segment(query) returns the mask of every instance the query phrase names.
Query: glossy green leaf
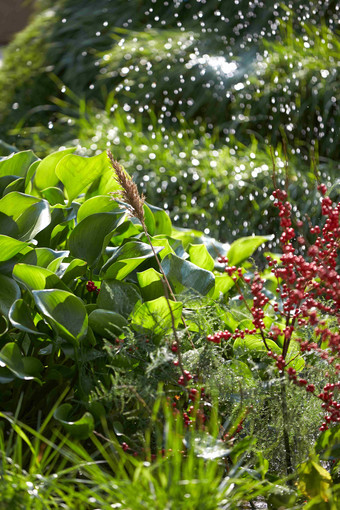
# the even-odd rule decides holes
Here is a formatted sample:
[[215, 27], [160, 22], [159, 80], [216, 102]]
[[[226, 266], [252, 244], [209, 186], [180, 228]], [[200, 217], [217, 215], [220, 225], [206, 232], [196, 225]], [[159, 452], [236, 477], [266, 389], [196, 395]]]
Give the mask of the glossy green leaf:
[[37, 168], [40, 162], [40, 160], [35, 160], [29, 167], [26, 174], [25, 181], [25, 193], [30, 193], [34, 194], [32, 180], [34, 176], [36, 168]]
[[66, 285], [61, 281], [55, 273], [46, 268], [41, 267], [22, 263], [19, 263], [14, 266], [13, 271], [13, 278], [19, 283], [23, 284], [29, 291], [36, 290], [40, 290], [52, 288], [57, 288], [65, 290], [68, 290]]
[[58, 164], [66, 155], [71, 153], [75, 151], [75, 148], [69, 148], [64, 150], [55, 152], [50, 154], [41, 161], [37, 167], [34, 178], [34, 186], [40, 190], [56, 186], [60, 180], [56, 174], [56, 168]]
[[99, 308], [113, 311], [125, 317], [128, 317], [134, 308], [135, 304], [137, 303], [141, 296], [138, 289], [135, 285], [117, 280], [110, 279], [102, 281], [101, 289], [97, 299], [97, 304]]
[[73, 256], [84, 260], [91, 266], [95, 266], [98, 262], [110, 239], [114, 231], [123, 219], [124, 214], [121, 210], [116, 212], [106, 212], [94, 214], [86, 217], [78, 224], [72, 232], [69, 238], [69, 248]]
[[84, 261], [80, 259], [74, 259], [68, 264], [66, 264], [62, 265], [67, 267], [61, 271], [59, 268], [58, 274], [61, 278], [63, 282], [67, 285], [73, 280], [85, 274], [86, 273], [87, 263]]
[[53, 261], [61, 259], [62, 260], [69, 255], [69, 251], [63, 250], [58, 251], [45, 247], [37, 247], [32, 250], [22, 258], [21, 262], [27, 264], [34, 265], [38, 265], [38, 266], [47, 268]]
[[190, 262], [191, 262], [201, 268], [209, 271], [213, 271], [215, 265], [214, 260], [209, 253], [205, 245], [201, 244], [189, 244], [187, 249], [190, 258]]
[[16, 282], [11, 278], [7, 276], [0, 274], [0, 313], [7, 317], [10, 308], [15, 301], [20, 298], [21, 294], [20, 288]]
[[175, 253], [174, 250], [171, 245], [169, 239], [168, 239], [163, 236], [159, 235], [160, 236], [155, 236], [151, 238], [153, 246], [156, 247], [162, 247], [162, 249], [159, 253], [159, 257], [161, 260], [166, 257], [169, 253]]
[[225, 295], [235, 284], [235, 283], [232, 278], [228, 275], [226, 274], [222, 274], [224, 275], [219, 275], [215, 276], [215, 286], [209, 291], [208, 296], [214, 300], [218, 299], [222, 293], [222, 295]]
[[[153, 334], [156, 336], [167, 334], [172, 327], [172, 315], [173, 317], [175, 327], [177, 327], [181, 320], [182, 314], [183, 302], [168, 300], [163, 296], [154, 300], [143, 303], [137, 303], [135, 309], [132, 314], [131, 317], [133, 327], [138, 331], [148, 332]], [[171, 313], [169, 307], [169, 303], [171, 308], [172, 314]]]
[[32, 311], [28, 306], [23, 299], [17, 299], [12, 305], [9, 311], [9, 318], [13, 326], [18, 329], [25, 332], [35, 334], [41, 334], [34, 324]]
[[98, 196], [89, 199], [84, 202], [80, 207], [78, 211], [77, 218], [78, 224], [82, 221], [87, 217], [93, 215], [97, 213], [120, 211], [121, 212], [119, 205], [111, 197], [106, 195]]
[[18, 378], [26, 380], [34, 380], [40, 383], [39, 379], [40, 373], [42, 371], [43, 367], [42, 363], [36, 358], [32, 357], [27, 357], [23, 356], [17, 344], [13, 342], [7, 344], [0, 350], [0, 360], [9, 370], [15, 374]]
[[67, 155], [61, 159], [56, 168], [56, 175], [64, 185], [69, 200], [69, 204], [99, 176], [109, 168], [109, 162], [106, 153], [102, 153], [102, 154], [88, 158], [75, 155]]
[[230, 266], [237, 266], [245, 260], [252, 256], [256, 249], [266, 242], [272, 239], [272, 236], [252, 236], [248, 237], [240, 238], [233, 242], [231, 245], [227, 255]]
[[137, 275], [138, 282], [141, 290], [142, 296], [145, 301], [153, 300], [159, 297], [164, 296], [164, 286], [162, 282], [162, 275], [153, 268], [150, 268], [142, 272], [138, 272]]
[[50, 188], [46, 188], [43, 190], [41, 192], [42, 197], [48, 201], [51, 206], [53, 206], [59, 204], [63, 204], [65, 203], [65, 199], [63, 193], [59, 188], [55, 187], [48, 187]]
[[34, 238], [36, 234], [48, 226], [51, 220], [49, 205], [47, 201], [32, 196], [17, 192], [11, 192], [3, 197], [0, 201], [0, 213], [9, 217], [9, 221], [14, 221], [17, 226], [17, 237], [21, 240], [25, 241]]
[[154, 233], [151, 235], [165, 235], [170, 236], [172, 232], [172, 225], [171, 220], [167, 213], [162, 209], [150, 204], [147, 204], [149, 209], [152, 213], [154, 218]]
[[23, 177], [19, 177], [21, 178], [18, 178], [7, 185], [3, 192], [3, 196], [5, 196], [5, 195], [15, 191], [24, 193], [25, 191], [25, 180]]
[[77, 439], [83, 440], [89, 437], [92, 433], [94, 429], [94, 420], [92, 414], [88, 412], [85, 412], [80, 419], [75, 420], [72, 416], [72, 404], [66, 403], [58, 407], [54, 413], [55, 420], [62, 424], [66, 431], [73, 437]]
[[0, 315], [0, 337], [7, 333], [7, 332], [9, 328], [9, 323], [7, 319], [4, 315]]
[[[137, 241], [129, 241], [115, 251], [111, 257], [102, 268], [101, 275], [102, 279], [113, 279], [122, 280], [142, 263], [146, 259], [154, 257], [154, 254], [151, 248], [148, 244]], [[155, 248], [156, 253], [162, 250], [161, 246]]]
[[77, 344], [86, 336], [88, 327], [88, 318], [84, 304], [79, 298], [67, 291], [55, 289], [49, 290], [37, 290], [32, 292], [36, 305], [47, 321], [58, 334], [63, 338]]
[[2, 198], [3, 193], [10, 183], [15, 182], [18, 178], [17, 176], [13, 175], [5, 175], [1, 177], [0, 178], [0, 195]]
[[38, 159], [36, 155], [30, 150], [20, 152], [16, 153], [13, 153], [6, 157], [0, 160], [0, 176], [13, 175], [21, 177], [25, 176], [28, 169], [32, 163]]
[[28, 247], [28, 243], [20, 241], [11, 237], [4, 235], [0, 235], [0, 262], [6, 261], [10, 259], [19, 253], [24, 251]]
[[111, 244], [116, 247], [121, 246], [125, 240], [138, 235], [142, 232], [142, 226], [139, 224], [135, 224], [130, 221], [125, 221], [118, 226], [114, 233], [114, 237], [111, 240]]
[[114, 172], [110, 163], [108, 163], [107, 169], [102, 172], [92, 183], [88, 189], [86, 193], [86, 200], [99, 195], [104, 195], [121, 190], [121, 186], [117, 183]]
[[[267, 352], [266, 347], [260, 335], [245, 335], [243, 339], [239, 338], [236, 339], [233, 345], [234, 350], [240, 355], [244, 354], [247, 355], [247, 351]], [[267, 347], [273, 352], [279, 354], [283, 353], [281, 348], [273, 341], [269, 339], [266, 339]]]
[[5, 366], [0, 366], [0, 384], [7, 384], [12, 381], [15, 380], [15, 376], [12, 371], [11, 371]]
[[122, 334], [124, 327], [128, 325], [127, 320], [120, 314], [113, 311], [106, 310], [102, 309], [96, 309], [90, 313], [89, 318], [89, 325], [92, 329], [94, 333], [109, 340], [111, 340]]
[[213, 273], [204, 269], [202, 269], [188, 261], [181, 258], [173, 254], [169, 254], [162, 260], [162, 267], [172, 287], [175, 294], [179, 294], [187, 289], [193, 289], [203, 295], [206, 295], [214, 285], [215, 279]]
[[145, 203], [143, 207], [144, 215], [144, 219], [147, 230], [150, 236], [153, 236], [155, 233], [155, 220], [154, 216], [151, 211], [148, 205], [146, 204]]

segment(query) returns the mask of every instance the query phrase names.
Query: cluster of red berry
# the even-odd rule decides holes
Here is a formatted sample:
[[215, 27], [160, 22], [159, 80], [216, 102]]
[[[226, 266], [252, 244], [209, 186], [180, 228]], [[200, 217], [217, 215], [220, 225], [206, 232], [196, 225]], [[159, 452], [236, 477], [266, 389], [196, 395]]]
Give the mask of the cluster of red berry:
[[[310, 393], [315, 394], [315, 386], [305, 379], [297, 377], [296, 372], [292, 367], [287, 367], [287, 355], [290, 344], [297, 327], [312, 327], [314, 331], [314, 339], [293, 338], [300, 343], [301, 352], [312, 351], [331, 364], [340, 359], [340, 275], [337, 271], [337, 260], [340, 244], [340, 204], [334, 204], [330, 198], [326, 196], [327, 188], [323, 183], [317, 187], [322, 196], [321, 203], [321, 212], [325, 219], [323, 228], [317, 225], [310, 228], [310, 234], [317, 236], [312, 245], [304, 252], [307, 242], [293, 227], [292, 215], [292, 207], [288, 200], [286, 191], [277, 188], [273, 193], [274, 206], [278, 208], [281, 230], [280, 242], [282, 254], [280, 263], [267, 256], [268, 264], [277, 281], [277, 299], [271, 303], [273, 310], [280, 316], [281, 328], [276, 324], [267, 330], [264, 322], [265, 308], [270, 299], [263, 292], [264, 282], [256, 271], [252, 279], [243, 276], [242, 269], [235, 266], [229, 267], [227, 257], [219, 257], [218, 262], [226, 264], [225, 270], [234, 280], [240, 293], [239, 299], [244, 300], [252, 316], [254, 329], [229, 331], [219, 331], [212, 335], [207, 335], [207, 340], [218, 344], [223, 339], [243, 338], [245, 334], [261, 334], [266, 346], [266, 338], [275, 341], [280, 335], [284, 339], [281, 355], [268, 350], [268, 355], [274, 359], [278, 369], [282, 374], [286, 371], [290, 380], [294, 383], [305, 388]], [[326, 385], [323, 392], [317, 397], [324, 401], [322, 405], [327, 412], [320, 430], [326, 430], [329, 422], [340, 422], [340, 403], [335, 400], [333, 393], [328, 391], [330, 386]], [[251, 307], [239, 285], [240, 279], [251, 292]], [[326, 315], [333, 318], [338, 327], [328, 327], [324, 318]], [[340, 363], [335, 363], [335, 372], [340, 373]], [[300, 220], [295, 223], [300, 228], [303, 224]], [[340, 388], [340, 383], [335, 383], [334, 388]], [[293, 245], [296, 238], [298, 247]]]
[[91, 280], [86, 283], [86, 288], [88, 292], [93, 293], [91, 292], [96, 292], [98, 294], [100, 291], [100, 289], [95, 285], [93, 281], [92, 282]]

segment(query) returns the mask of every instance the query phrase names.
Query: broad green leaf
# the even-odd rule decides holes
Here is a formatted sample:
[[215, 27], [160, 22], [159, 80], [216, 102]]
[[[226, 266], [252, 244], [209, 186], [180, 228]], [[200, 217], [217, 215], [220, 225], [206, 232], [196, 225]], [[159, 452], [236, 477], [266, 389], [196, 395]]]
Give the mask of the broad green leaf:
[[58, 277], [55, 273], [46, 268], [41, 267], [22, 263], [19, 263], [14, 266], [13, 271], [13, 278], [19, 283], [23, 284], [29, 291], [36, 290], [40, 290], [52, 288], [58, 288], [64, 290], [68, 290], [67, 286]]
[[11, 371], [5, 366], [0, 366], [0, 384], [7, 384], [12, 381], [15, 380], [15, 376], [12, 371]]
[[26, 380], [34, 380], [40, 383], [39, 377], [43, 367], [42, 363], [36, 358], [32, 357], [27, 357], [23, 356], [17, 344], [13, 342], [7, 344], [0, 350], [0, 362], [6, 365], [6, 367], [18, 377], [18, 378]]
[[122, 212], [118, 204], [111, 197], [106, 195], [98, 196], [89, 199], [84, 202], [80, 207], [78, 211], [77, 218], [77, 222], [79, 223], [87, 217], [94, 214], [99, 213], [118, 211]]
[[164, 258], [170, 253], [174, 253], [174, 251], [168, 239], [163, 236], [156, 236], [151, 238], [153, 246], [156, 247], [162, 247], [162, 249], [159, 254], [159, 258], [162, 260]]
[[[148, 244], [137, 241], [131, 241], [126, 243], [115, 251], [111, 258], [106, 263], [103, 267], [101, 273], [102, 279], [113, 279], [122, 280], [142, 263], [146, 259], [154, 257], [153, 251]], [[155, 247], [156, 254], [161, 251], [162, 247]]]
[[251, 370], [247, 364], [237, 359], [233, 359], [235, 360], [229, 360], [226, 362], [226, 366], [235, 373], [235, 375], [243, 379], [246, 379], [252, 381], [254, 380], [253, 374]]
[[86, 200], [93, 197], [100, 195], [106, 195], [113, 192], [119, 191], [123, 188], [119, 185], [116, 180], [115, 175], [107, 156], [106, 156], [108, 164], [107, 169], [102, 172], [92, 183], [88, 189], [86, 193]]
[[200, 243], [203, 233], [199, 231], [190, 229], [175, 227], [172, 228], [171, 237], [173, 238], [181, 241], [185, 249], [190, 244], [195, 244]]
[[220, 294], [224, 295], [225, 294], [235, 285], [235, 283], [232, 278], [228, 275], [226, 274], [222, 274], [224, 275], [219, 275], [215, 276], [215, 287], [210, 290], [208, 294], [208, 296], [214, 300], [218, 299], [220, 296]]
[[340, 457], [340, 426], [338, 423], [337, 425], [322, 432], [317, 441], [315, 447], [316, 452], [320, 454], [320, 458], [327, 460], [338, 460]]
[[143, 207], [144, 215], [145, 225], [150, 236], [153, 236], [155, 233], [155, 219], [148, 205], [146, 204], [145, 203]]
[[55, 152], [50, 154], [41, 161], [37, 167], [34, 179], [34, 186], [40, 190], [56, 186], [60, 180], [56, 174], [56, 169], [57, 165], [66, 155], [71, 153], [75, 151], [75, 148], [69, 148], [64, 150]]
[[143, 299], [147, 301], [153, 300], [164, 295], [165, 290], [162, 281], [163, 278], [161, 273], [157, 272], [154, 268], [150, 268], [142, 272], [138, 272], [137, 275], [138, 282], [140, 287]]
[[7, 175], [13, 175], [21, 177], [25, 176], [28, 169], [31, 164], [38, 159], [36, 155], [30, 150], [20, 152], [16, 153], [13, 153], [6, 157], [0, 160], [0, 177]]
[[28, 306], [23, 299], [17, 299], [12, 305], [9, 311], [9, 318], [13, 326], [18, 329], [25, 332], [35, 334], [43, 334], [39, 332], [34, 323], [32, 314], [31, 310]]
[[7, 276], [0, 274], [0, 313], [6, 317], [8, 316], [9, 309], [16, 300], [20, 298], [21, 294], [20, 289], [17, 283], [11, 278]]
[[43, 247], [41, 248], [39, 247], [32, 250], [22, 258], [21, 262], [27, 264], [34, 265], [38, 265], [38, 266], [47, 268], [53, 261], [61, 259], [62, 260], [69, 255], [69, 251], [63, 250], [65, 251], [59, 251], [53, 250], [49, 248]]
[[[172, 318], [173, 316], [174, 326], [177, 327], [181, 320], [182, 314], [183, 302], [168, 300], [163, 296], [154, 300], [143, 303], [137, 303], [134, 311], [131, 316], [132, 325], [136, 331], [148, 332], [157, 336], [167, 334], [172, 327]], [[171, 307], [172, 314], [170, 311]]]
[[14, 221], [17, 226], [17, 237], [21, 240], [25, 241], [34, 238], [37, 233], [38, 233], [49, 225], [51, 221], [50, 211], [48, 202], [32, 196], [17, 192], [11, 192], [3, 197], [0, 201], [0, 214], [9, 216], [9, 221]]
[[162, 209], [150, 204], [147, 204], [149, 209], [152, 213], [154, 218], [154, 233], [151, 235], [166, 235], [170, 236], [172, 232], [172, 224], [170, 218], [166, 212]]
[[0, 196], [2, 196], [5, 190], [8, 186], [11, 183], [16, 181], [18, 177], [14, 175], [5, 175], [1, 177], [0, 178]]
[[8, 331], [9, 327], [9, 323], [6, 317], [2, 315], [0, 315], [0, 337], [4, 335]]
[[95, 266], [98, 262], [101, 256], [109, 242], [114, 231], [123, 219], [125, 213], [121, 211], [115, 212], [106, 212], [94, 214], [86, 217], [78, 224], [72, 232], [69, 238], [69, 248], [73, 256], [85, 260], [91, 266]]
[[[59, 269], [58, 274], [64, 283], [68, 285], [70, 282], [76, 278], [85, 274], [87, 266], [86, 262], [80, 259], [73, 259], [71, 263], [70, 262], [62, 273]], [[62, 265], [65, 266], [66, 264]]]
[[25, 193], [29, 193], [36, 194], [34, 189], [33, 191], [32, 179], [35, 173], [35, 171], [38, 166], [40, 162], [40, 160], [35, 160], [29, 167], [26, 174], [25, 181]]
[[[245, 335], [243, 339], [239, 338], [236, 339], [233, 345], [234, 350], [240, 355], [244, 354], [247, 355], [247, 351], [263, 352], [267, 352], [266, 347], [260, 335]], [[282, 354], [282, 349], [273, 341], [269, 339], [266, 339], [267, 347], [273, 352], [278, 354]]]
[[111, 240], [111, 244], [116, 247], [120, 247], [126, 239], [139, 235], [142, 231], [142, 226], [139, 224], [135, 224], [130, 221], [125, 221], [119, 225], [115, 231], [114, 236]]
[[324, 501], [328, 501], [329, 496], [328, 491], [329, 488], [332, 484], [332, 478], [329, 472], [317, 462], [309, 459], [308, 461], [300, 465], [298, 470], [299, 476], [298, 486], [300, 491], [309, 498], [320, 496]]
[[3, 192], [3, 196], [5, 196], [5, 195], [15, 191], [20, 192], [25, 192], [25, 179], [21, 177], [19, 178], [18, 178], [7, 185]]
[[20, 241], [11, 237], [4, 235], [0, 235], [0, 262], [6, 261], [10, 259], [19, 253], [24, 251], [28, 247], [28, 243]]
[[248, 258], [253, 255], [257, 248], [266, 242], [272, 239], [272, 236], [252, 236], [248, 237], [240, 238], [233, 242], [231, 245], [227, 255], [230, 266], [238, 265]]
[[128, 325], [127, 320], [120, 314], [113, 311], [106, 310], [102, 309], [96, 309], [90, 313], [89, 318], [89, 325], [95, 333], [102, 337], [109, 339], [115, 338], [122, 334], [124, 327]]
[[213, 271], [215, 265], [214, 260], [209, 253], [205, 245], [201, 244], [189, 244], [187, 249], [190, 258], [190, 262], [201, 268], [209, 271]]
[[41, 191], [41, 193], [42, 197], [48, 201], [51, 206], [54, 206], [58, 204], [62, 204], [62, 206], [65, 202], [65, 199], [63, 193], [59, 188], [55, 187], [50, 187]]
[[106, 310], [110, 310], [120, 314], [125, 317], [128, 317], [134, 308], [135, 304], [137, 303], [141, 296], [138, 289], [135, 285], [117, 280], [110, 279], [102, 281], [101, 289], [97, 299], [97, 303], [98, 307]]
[[58, 422], [62, 424], [66, 431], [73, 437], [80, 440], [83, 440], [89, 437], [92, 433], [94, 429], [94, 420], [92, 414], [88, 412], [85, 412], [80, 419], [75, 420], [72, 416], [72, 404], [66, 403], [58, 407], [54, 413], [54, 417]]
[[88, 158], [75, 155], [66, 155], [58, 164], [56, 170], [56, 175], [64, 185], [69, 200], [69, 204], [97, 178], [107, 170], [109, 163], [106, 153], [102, 153], [102, 154]]
[[173, 254], [169, 254], [162, 260], [162, 267], [172, 287], [175, 294], [179, 294], [187, 289], [192, 289], [205, 296], [214, 285], [215, 279], [213, 273], [204, 269], [202, 269], [188, 261], [181, 258]]
[[35, 290], [32, 292], [36, 305], [47, 321], [58, 334], [63, 338], [70, 341], [76, 345], [86, 336], [88, 327], [88, 318], [84, 304], [79, 298], [67, 291], [55, 289], [49, 290]]

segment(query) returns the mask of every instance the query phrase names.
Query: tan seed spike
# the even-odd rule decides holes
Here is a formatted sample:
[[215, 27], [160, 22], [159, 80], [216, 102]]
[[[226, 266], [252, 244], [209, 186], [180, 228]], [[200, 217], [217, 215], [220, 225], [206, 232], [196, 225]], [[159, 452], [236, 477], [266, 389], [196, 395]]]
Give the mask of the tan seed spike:
[[121, 195], [122, 200], [128, 205], [129, 210], [130, 214], [138, 219], [144, 226], [145, 222], [144, 213], [143, 207], [145, 199], [144, 195], [140, 195], [137, 186], [133, 180], [133, 179], [129, 177], [122, 167], [113, 157], [112, 153], [108, 149], [107, 153], [115, 174], [115, 178], [118, 183], [122, 188]]

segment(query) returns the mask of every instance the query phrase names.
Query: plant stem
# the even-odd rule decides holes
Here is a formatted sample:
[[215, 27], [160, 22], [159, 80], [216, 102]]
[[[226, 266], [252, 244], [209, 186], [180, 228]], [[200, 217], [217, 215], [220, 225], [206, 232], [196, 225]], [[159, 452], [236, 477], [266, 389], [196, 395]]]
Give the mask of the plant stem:
[[283, 422], [283, 436], [285, 452], [286, 470], [288, 476], [293, 473], [293, 469], [292, 456], [289, 439], [288, 428], [288, 417], [287, 400], [284, 371], [280, 375], [280, 380], [281, 402], [281, 406]]

